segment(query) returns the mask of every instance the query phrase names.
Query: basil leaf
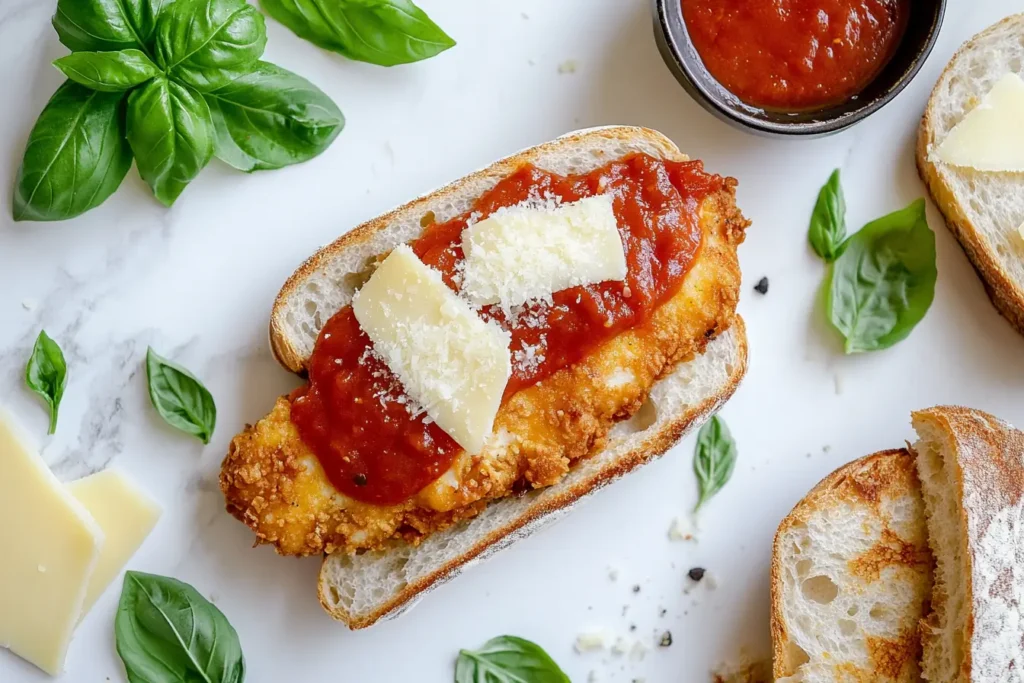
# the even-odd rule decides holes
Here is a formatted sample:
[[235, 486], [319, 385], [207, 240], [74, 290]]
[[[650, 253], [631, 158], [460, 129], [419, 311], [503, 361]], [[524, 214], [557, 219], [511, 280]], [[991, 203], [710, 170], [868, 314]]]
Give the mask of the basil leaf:
[[725, 422], [715, 415], [699, 431], [694, 457], [694, 471], [698, 479], [699, 497], [694, 511], [699, 510], [707, 501], [723, 488], [732, 475], [737, 457], [736, 445]]
[[158, 200], [169, 207], [189, 183], [212, 158], [214, 144], [214, 131], [209, 108], [202, 96], [189, 87], [160, 76], [132, 91], [128, 98], [127, 123], [127, 137], [135, 156], [140, 175], [149, 184]]
[[257, 170], [274, 169], [308, 160], [323, 152], [340, 133], [344, 125], [344, 118], [337, 106], [329, 97], [307, 80], [274, 64], [258, 62], [254, 71], [204, 95], [210, 108], [216, 133], [215, 156], [237, 169], [249, 172]]
[[831, 324], [844, 336], [846, 353], [880, 350], [891, 346], [907, 337], [932, 304], [937, 276], [935, 238], [926, 221], [925, 202], [921, 199], [902, 209], [869, 223], [849, 238], [842, 247], [840, 257], [831, 265], [826, 286], [826, 307]]
[[128, 571], [125, 576], [114, 628], [117, 652], [124, 664], [129, 683], [242, 683], [245, 678], [245, 661], [237, 633], [220, 610], [187, 584], [168, 577]]
[[489, 640], [479, 651], [461, 650], [456, 665], [454, 683], [570, 683], [570, 679], [541, 647], [530, 641], [513, 636], [501, 636]]
[[176, 428], [199, 438], [204, 444], [208, 444], [216, 425], [216, 407], [210, 392], [188, 370], [160, 356], [149, 347], [146, 363], [149, 393], [153, 406], [166, 422]]
[[337, 52], [351, 59], [387, 66], [410, 63], [430, 58], [454, 46], [455, 42], [418, 7], [410, 0], [259, 0], [266, 13], [290, 29], [299, 36], [325, 49]]
[[169, 0], [58, 0], [57, 7], [52, 23], [62, 43], [73, 51], [115, 51], [134, 48], [151, 54], [149, 48], [157, 17]]
[[846, 226], [845, 221], [846, 205], [840, 181], [839, 169], [835, 169], [819, 193], [811, 218], [808, 236], [809, 242], [816, 253], [827, 262], [834, 261], [846, 236]]
[[65, 358], [59, 345], [42, 330], [37, 338], [27, 365], [25, 379], [27, 387], [43, 398], [48, 407], [50, 416], [48, 433], [53, 434], [56, 428], [59, 408], [67, 382], [67, 372]]
[[132, 154], [126, 141], [122, 94], [93, 91], [67, 80], [53, 95], [38, 118], [30, 134], [21, 166], [16, 177], [12, 212], [14, 220], [62, 220], [79, 215], [105, 201], [118, 187], [131, 166]]
[[241, 0], [177, 0], [161, 14], [157, 24], [155, 52], [157, 61], [170, 77], [204, 92], [218, 87], [248, 72], [263, 53], [266, 43], [264, 18], [254, 7]]
[[54, 65], [73, 81], [94, 90], [106, 92], [117, 92], [130, 89], [158, 75], [161, 71], [144, 53], [136, 49], [127, 49], [115, 52], [76, 52], [54, 61]]

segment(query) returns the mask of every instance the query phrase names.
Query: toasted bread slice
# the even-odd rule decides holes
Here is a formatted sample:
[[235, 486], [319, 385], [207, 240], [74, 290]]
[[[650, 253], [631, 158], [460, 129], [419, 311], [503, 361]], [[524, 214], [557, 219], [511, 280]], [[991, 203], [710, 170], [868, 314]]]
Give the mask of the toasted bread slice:
[[913, 413], [913, 423], [920, 440], [914, 445], [928, 522], [929, 541], [937, 562], [931, 612], [922, 624], [923, 672], [925, 679], [937, 683], [991, 683], [1022, 680], [1024, 669], [1024, 473], [1024, 433], [984, 412], [958, 407], [939, 407]]
[[933, 150], [949, 132], [989, 91], [996, 80], [1011, 72], [1024, 76], [1024, 13], [1007, 18], [985, 30], [963, 45], [948, 64], [932, 92], [919, 129], [916, 157], [919, 171], [940, 211], [982, 279], [995, 306], [1017, 331], [1024, 334], [1024, 244], [1017, 230], [1024, 222], [1024, 174], [983, 172], [949, 165], [932, 159]]
[[[471, 564], [508, 545], [561, 514], [582, 497], [664, 452], [690, 429], [697, 427], [732, 394], [746, 370], [747, 347], [743, 321], [733, 313], [740, 278], [734, 251], [746, 224], [729, 195], [730, 211], [715, 218], [715, 236], [700, 277], [719, 278], [724, 295], [713, 306], [723, 315], [693, 352], [670, 365], [652, 387], [647, 400], [626, 411], [594, 453], [579, 461], [559, 483], [522, 495], [491, 502], [480, 514], [455, 526], [431, 533], [414, 545], [396, 540], [382, 549], [353, 555], [339, 552], [326, 556], [320, 576], [319, 594], [326, 611], [352, 628], [362, 628], [402, 612], [427, 590], [451, 578]], [[673, 143], [652, 130], [629, 127], [610, 127], [574, 133], [507, 158], [354, 229], [313, 256], [287, 281], [274, 305], [270, 329], [271, 345], [278, 360], [288, 369], [302, 374], [324, 322], [349, 302], [376, 258], [401, 244], [416, 238], [431, 221], [445, 221], [468, 210], [475, 199], [526, 162], [559, 174], [585, 172], [632, 153], [642, 152], [660, 158], [686, 160]], [[706, 294], [716, 290], [693, 285]]]
[[771, 573], [771, 625], [775, 679], [815, 683], [838, 681], [909, 682], [919, 680], [919, 621], [926, 612], [931, 586], [931, 558], [927, 543], [923, 506], [912, 454], [905, 450], [890, 450], [854, 461], [833, 472], [808, 493], [781, 523], [774, 540]]

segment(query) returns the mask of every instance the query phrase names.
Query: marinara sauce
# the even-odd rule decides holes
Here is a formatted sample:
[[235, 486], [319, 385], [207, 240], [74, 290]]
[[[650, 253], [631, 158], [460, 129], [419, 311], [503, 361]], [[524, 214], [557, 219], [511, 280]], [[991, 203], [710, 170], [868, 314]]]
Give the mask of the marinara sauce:
[[[511, 334], [512, 373], [503, 400], [584, 357], [593, 348], [626, 329], [642, 324], [660, 304], [677, 292], [703, 241], [698, 212], [703, 198], [725, 186], [724, 178], [704, 172], [700, 161], [674, 162], [636, 154], [584, 174], [561, 177], [526, 164], [477, 200], [470, 213], [444, 223], [431, 224], [411, 246], [423, 262], [439, 271], [451, 289], [458, 291], [462, 232], [470, 221], [483, 219], [498, 209], [531, 200], [558, 200], [567, 202], [602, 193], [611, 193], [619, 231], [627, 254], [627, 280], [573, 288], [554, 293], [551, 304], [536, 304], [514, 312], [508, 320], [496, 306], [483, 309], [482, 316], [499, 321]], [[343, 494], [374, 505], [402, 503], [443, 474], [462, 450], [453, 439], [422, 415], [412, 416], [398, 380], [371, 352], [371, 342], [360, 327], [350, 306], [332, 316], [321, 331], [309, 364], [309, 384], [293, 393], [291, 417], [302, 439], [316, 455], [333, 485]]]
[[909, 13], [908, 0], [681, 0], [684, 19], [692, 42], [708, 71], [724, 87], [746, 103], [761, 108], [792, 111], [811, 109], [841, 103], [865, 88], [890, 60], [903, 35]]

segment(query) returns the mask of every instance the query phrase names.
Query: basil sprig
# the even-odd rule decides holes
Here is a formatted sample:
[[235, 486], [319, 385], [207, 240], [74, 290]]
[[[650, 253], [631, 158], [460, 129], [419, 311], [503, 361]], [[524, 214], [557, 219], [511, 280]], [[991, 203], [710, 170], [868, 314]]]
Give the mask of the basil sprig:
[[840, 182], [840, 171], [836, 168], [820, 191], [811, 218], [808, 236], [809, 242], [816, 253], [827, 262], [833, 261], [838, 254], [839, 249], [846, 236], [845, 214], [846, 210], [845, 200]]
[[693, 462], [694, 471], [697, 476], [699, 495], [694, 512], [698, 511], [704, 504], [723, 488], [732, 476], [737, 456], [737, 447], [725, 422], [716, 415], [711, 418], [699, 431]]
[[845, 204], [837, 170], [821, 190], [812, 217], [808, 237], [813, 249], [829, 264], [825, 287], [826, 311], [831, 324], [844, 337], [844, 351], [849, 354], [888, 348], [906, 338], [925, 315], [933, 300], [937, 273], [934, 235], [927, 223], [924, 199], [918, 200], [908, 206], [869, 223], [856, 233], [845, 239]]
[[888, 348], [907, 337], [915, 326], [923, 319], [933, 300], [937, 276], [935, 238], [927, 223], [924, 200], [920, 199], [905, 208], [869, 223], [845, 242], [839, 258], [831, 265], [826, 286], [826, 306], [830, 322], [844, 336], [846, 353], [873, 351]]
[[259, 0], [266, 13], [290, 29], [300, 37], [321, 47], [341, 54], [351, 59], [383, 66], [391, 66], [410, 63], [430, 58], [454, 46], [455, 42], [420, 8], [410, 0]]
[[45, 331], [40, 331], [26, 367], [25, 381], [28, 388], [43, 398], [48, 407], [50, 416], [48, 433], [53, 434], [56, 428], [59, 408], [67, 382], [67, 368], [63, 352], [57, 343], [47, 335]]
[[530, 641], [514, 636], [500, 636], [489, 640], [480, 650], [461, 650], [456, 665], [454, 683], [570, 683], [570, 679], [541, 647]]
[[159, 355], [151, 347], [147, 352], [146, 366], [149, 392], [153, 406], [166, 422], [176, 428], [199, 438], [204, 444], [208, 444], [215, 428], [216, 420], [216, 407], [212, 396], [199, 380], [186, 369]]
[[241, 683], [245, 680], [246, 666], [238, 635], [222, 612], [189, 585], [168, 577], [128, 571], [125, 576], [119, 605], [115, 619], [116, 649], [124, 665], [129, 681], [151, 683]]
[[327, 149], [345, 123], [340, 111], [328, 97], [309, 82], [281, 68], [259, 61], [267, 41], [263, 16], [244, 0], [59, 0], [52, 23], [61, 41], [74, 52], [54, 63], [69, 79], [51, 98], [33, 128], [15, 184], [12, 216], [17, 220], [61, 220], [77, 216], [101, 204], [118, 188], [133, 160], [158, 200], [169, 206], [215, 155], [246, 171], [277, 168], [310, 159]]

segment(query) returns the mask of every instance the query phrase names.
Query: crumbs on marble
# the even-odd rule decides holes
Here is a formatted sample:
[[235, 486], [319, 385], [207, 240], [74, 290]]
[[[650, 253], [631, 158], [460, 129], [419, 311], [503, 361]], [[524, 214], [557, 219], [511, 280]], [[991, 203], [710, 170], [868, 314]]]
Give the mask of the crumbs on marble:
[[29, 298], [25, 298], [21, 303], [21, 305], [25, 311], [31, 312], [31, 311], [35, 310], [39, 303], [35, 299]]
[[686, 541], [697, 542], [697, 531], [696, 520], [692, 517], [683, 518], [675, 517], [671, 523], [668, 532], [668, 536], [671, 541]]
[[577, 71], [579, 64], [577, 60], [573, 59], [567, 59], [558, 65], [557, 70], [559, 74], [572, 74]]

